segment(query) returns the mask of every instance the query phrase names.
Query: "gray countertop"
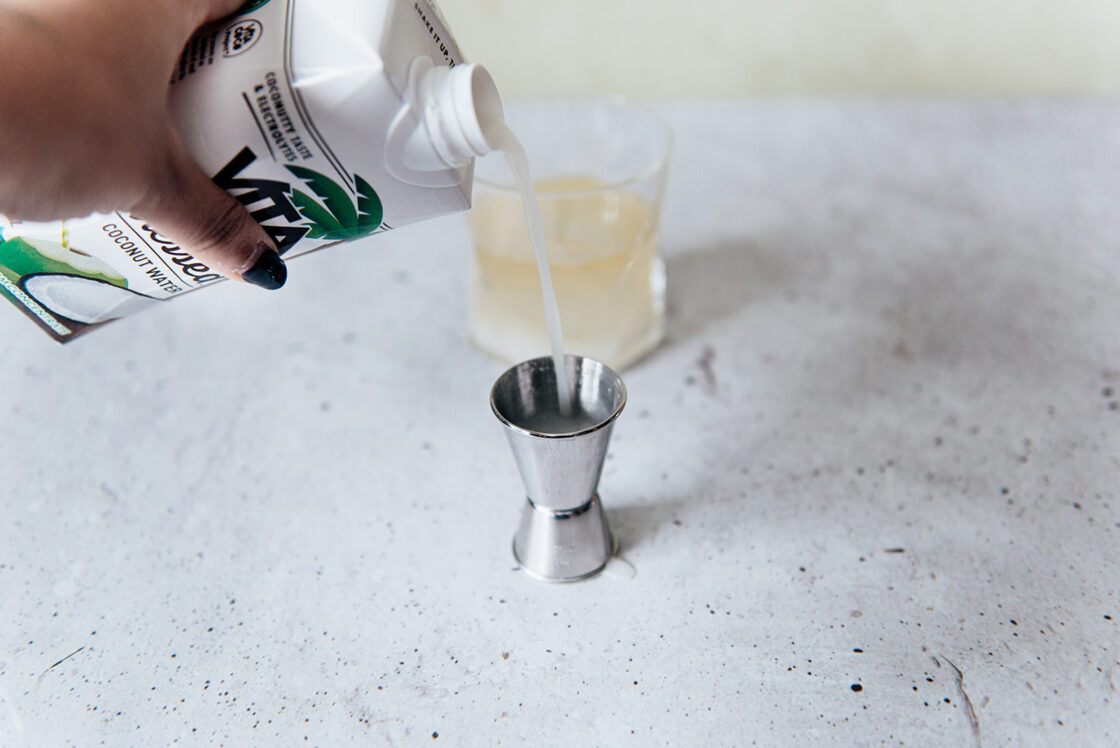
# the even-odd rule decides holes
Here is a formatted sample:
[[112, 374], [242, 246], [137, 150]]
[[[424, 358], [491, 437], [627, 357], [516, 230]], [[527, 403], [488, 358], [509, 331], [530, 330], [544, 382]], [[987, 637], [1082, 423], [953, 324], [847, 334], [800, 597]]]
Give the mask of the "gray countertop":
[[694, 103], [661, 106], [678, 134], [661, 242], [669, 273], [669, 339], [658, 352], [624, 374], [631, 400], [616, 428], [600, 491], [635, 577], [616, 572], [579, 585], [543, 585], [516, 571], [509, 547], [523, 499], [517, 475], [486, 395], [502, 367], [468, 347], [464, 324], [468, 240], [462, 217], [440, 219], [293, 262], [289, 287], [274, 295], [229, 283], [112, 325], [63, 348], [10, 309], [0, 309], [0, 476], [0, 745], [190, 744], [909, 745], [1112, 745], [1120, 740], [1120, 144], [1120, 105], [1109, 102]]

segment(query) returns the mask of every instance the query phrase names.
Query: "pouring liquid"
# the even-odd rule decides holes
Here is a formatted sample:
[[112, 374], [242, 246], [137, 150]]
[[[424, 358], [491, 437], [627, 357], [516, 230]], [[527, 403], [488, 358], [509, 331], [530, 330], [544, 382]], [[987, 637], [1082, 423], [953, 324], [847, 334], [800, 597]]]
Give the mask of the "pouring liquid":
[[522, 145], [504, 121], [499, 120], [489, 124], [485, 133], [486, 140], [503, 154], [512, 172], [520, 192], [525, 219], [536, 261], [541, 285], [545, 316], [556, 379], [559, 415], [564, 418], [570, 417], [572, 410], [571, 384], [568, 380], [564, 363], [563, 340], [560, 315], [548, 260], [544, 220], [533, 189], [527, 155]]

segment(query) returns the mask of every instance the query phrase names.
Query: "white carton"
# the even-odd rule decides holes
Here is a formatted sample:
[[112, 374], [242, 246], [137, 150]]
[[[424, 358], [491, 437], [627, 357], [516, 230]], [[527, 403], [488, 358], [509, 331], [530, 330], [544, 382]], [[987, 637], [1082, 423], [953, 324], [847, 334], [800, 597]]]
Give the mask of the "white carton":
[[[204, 28], [189, 42], [171, 78], [171, 107], [178, 130], [191, 153], [219, 185], [238, 198], [275, 241], [285, 259], [423, 219], [470, 208], [473, 157], [491, 150], [481, 134], [487, 118], [502, 116], [491, 78], [479, 67], [466, 64], [432, 0], [250, 0], [235, 16]], [[27, 223], [0, 219], [0, 292], [57, 340], [65, 342], [96, 326], [222, 279], [219, 274], [133, 215], [117, 213], [55, 223]]]

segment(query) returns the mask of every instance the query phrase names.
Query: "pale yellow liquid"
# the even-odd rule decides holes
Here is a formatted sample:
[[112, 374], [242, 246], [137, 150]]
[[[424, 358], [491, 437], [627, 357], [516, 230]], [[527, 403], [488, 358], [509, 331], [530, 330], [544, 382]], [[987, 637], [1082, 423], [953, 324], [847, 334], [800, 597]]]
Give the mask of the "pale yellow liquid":
[[[613, 367], [623, 367], [654, 345], [662, 335], [664, 273], [656, 252], [658, 216], [650, 203], [625, 191], [605, 189], [601, 181], [580, 175], [541, 180], [533, 184], [541, 205], [547, 240], [552, 282], [559, 307], [565, 347], [575, 353], [595, 358]], [[515, 361], [533, 355], [548, 339], [537, 267], [525, 227], [520, 198], [515, 194], [480, 193], [469, 217], [475, 242], [475, 271], [470, 312], [472, 336], [479, 347]]]

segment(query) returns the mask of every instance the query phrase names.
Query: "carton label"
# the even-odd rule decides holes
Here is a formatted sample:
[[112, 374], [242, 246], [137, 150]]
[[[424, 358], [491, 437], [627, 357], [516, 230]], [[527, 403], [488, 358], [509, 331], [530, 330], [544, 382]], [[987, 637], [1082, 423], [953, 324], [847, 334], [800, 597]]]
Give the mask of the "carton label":
[[[388, 229], [387, 217], [396, 225], [469, 207], [469, 186], [425, 191], [399, 183], [388, 174], [380, 153], [391, 118], [402, 103], [398, 84], [413, 57], [423, 54], [453, 66], [459, 53], [431, 4], [419, 0], [249, 0], [236, 15], [203, 29], [187, 44], [171, 76], [173, 115], [188, 148], [216, 183], [239, 200], [275, 242], [285, 259]], [[33, 223], [0, 219], [0, 293], [55, 339], [65, 342], [102, 324], [223, 279], [213, 269], [136, 216], [118, 212], [65, 222]], [[331, 63], [338, 67], [339, 44], [324, 31], [337, 28], [338, 15], [365, 13], [367, 39], [345, 39], [357, 59], [384, 58], [381, 64], [320, 75]], [[377, 48], [386, 39], [401, 49], [399, 54]], [[308, 80], [299, 78], [300, 67], [321, 73]], [[401, 26], [384, 34], [377, 23]]]

